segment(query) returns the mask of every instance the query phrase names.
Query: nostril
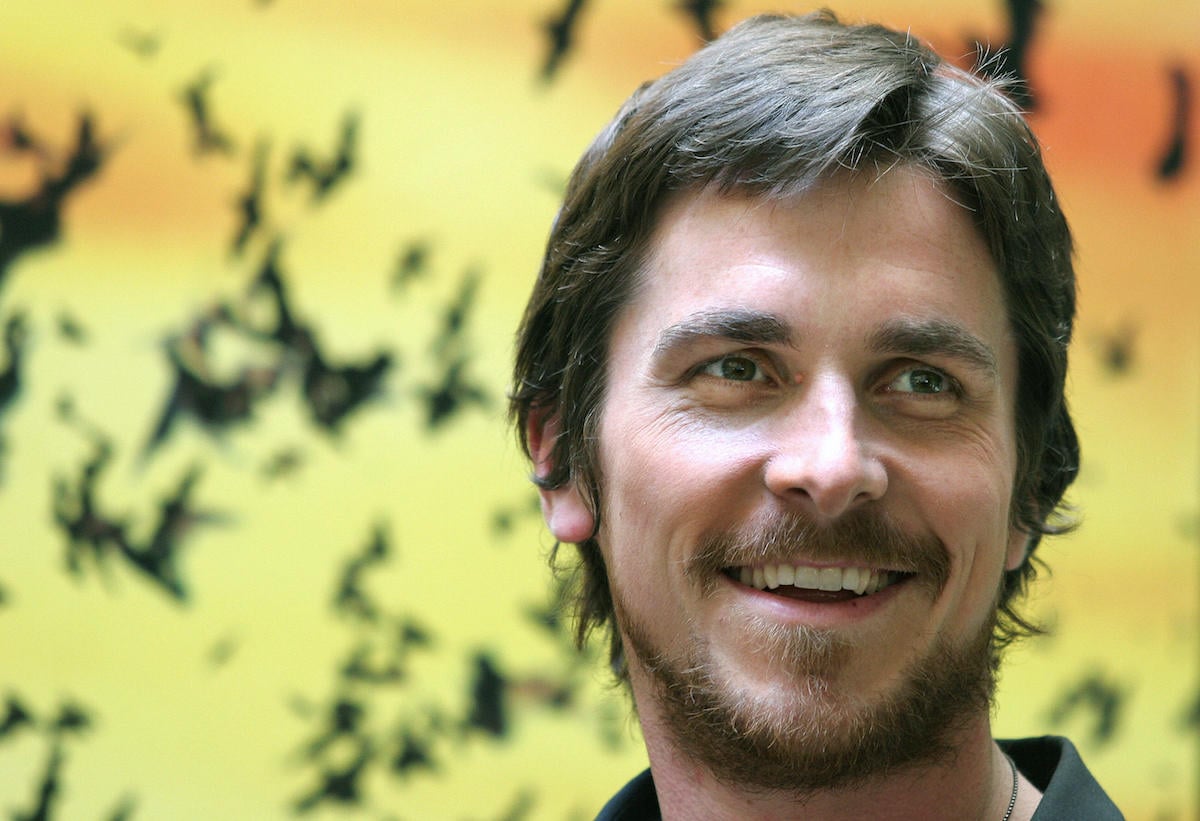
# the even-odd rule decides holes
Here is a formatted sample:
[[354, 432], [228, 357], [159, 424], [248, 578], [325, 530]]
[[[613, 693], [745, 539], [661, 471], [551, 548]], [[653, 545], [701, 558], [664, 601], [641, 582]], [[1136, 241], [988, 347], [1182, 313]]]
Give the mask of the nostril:
[[764, 480], [769, 490], [780, 498], [808, 509], [809, 513], [832, 519], [850, 508], [882, 497], [887, 487], [887, 472], [879, 461], [862, 452], [861, 448], [854, 448], [852, 453], [844, 453], [840, 459], [824, 459], [804, 454], [779, 455], [766, 465]]

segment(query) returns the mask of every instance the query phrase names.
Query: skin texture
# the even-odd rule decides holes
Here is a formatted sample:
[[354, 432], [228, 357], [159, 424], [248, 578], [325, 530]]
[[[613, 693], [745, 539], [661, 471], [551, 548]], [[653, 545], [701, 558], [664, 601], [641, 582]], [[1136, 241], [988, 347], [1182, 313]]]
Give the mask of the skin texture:
[[[773, 203], [704, 191], [677, 195], [662, 210], [641, 284], [614, 327], [607, 364], [609, 385], [599, 428], [603, 515], [598, 532], [629, 660], [632, 685], [665, 817], [785, 817], [799, 806], [814, 817], [1000, 818], [1012, 789], [1008, 768], [991, 740], [987, 709], [987, 652], [974, 652], [989, 631], [1003, 571], [1024, 561], [1026, 538], [1010, 521], [1015, 455], [1016, 356], [994, 264], [968, 213], [928, 176], [900, 167], [876, 177], [840, 177], [797, 199]], [[694, 728], [663, 700], [680, 686], [660, 670], [698, 671], [732, 712], [727, 723], [758, 716], [789, 754], [800, 754], [817, 739], [852, 739], [884, 706], [923, 696], [922, 669], [942, 669], [951, 659], [985, 677], [984, 696], [939, 719], [926, 755], [865, 760], [855, 778], [803, 783], [790, 792], [767, 777], [757, 785], [725, 777], [719, 755], [687, 741]], [[785, 598], [742, 585], [720, 567], [774, 560], [820, 567], [868, 567], [914, 574], [874, 595], [839, 603]], [[592, 535], [597, 519], [572, 486], [542, 492], [546, 520], [558, 540], [576, 543]], [[908, 538], [892, 548], [865, 546], [852, 521], [871, 519]], [[764, 542], [752, 536], [785, 520], [801, 523], [817, 536]], [[553, 420], [531, 438], [536, 458], [549, 454]], [[1029, 815], [1037, 793], [1026, 781], [1018, 815]]]

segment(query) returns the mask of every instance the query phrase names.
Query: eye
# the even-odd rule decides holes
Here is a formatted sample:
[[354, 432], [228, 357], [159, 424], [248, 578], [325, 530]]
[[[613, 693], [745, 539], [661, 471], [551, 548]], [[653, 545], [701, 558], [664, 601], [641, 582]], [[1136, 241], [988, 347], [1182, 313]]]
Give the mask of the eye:
[[957, 384], [952, 378], [938, 370], [926, 367], [913, 367], [905, 370], [898, 374], [886, 387], [888, 392], [917, 394], [924, 395], [938, 395], [943, 394], [958, 395], [959, 391]]
[[702, 367], [699, 373], [705, 375], [731, 381], [745, 382], [766, 381], [767, 377], [763, 369], [755, 359], [745, 355], [730, 354], [712, 361]]

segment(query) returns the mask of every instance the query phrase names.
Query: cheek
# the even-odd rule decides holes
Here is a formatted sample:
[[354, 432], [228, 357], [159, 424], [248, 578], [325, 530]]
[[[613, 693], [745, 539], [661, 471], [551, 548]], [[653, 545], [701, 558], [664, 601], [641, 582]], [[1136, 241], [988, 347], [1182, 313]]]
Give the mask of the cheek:
[[949, 595], [959, 599], [963, 614], [985, 613], [994, 603], [1010, 553], [1011, 535], [1009, 512], [1011, 490], [1004, 471], [981, 470], [976, 473], [960, 471], [926, 487], [927, 510], [935, 533], [947, 547], [952, 563]]
[[614, 516], [622, 512], [627, 518], [645, 510], [653, 518], [692, 518], [719, 503], [728, 511], [724, 503], [740, 498], [753, 489], [765, 458], [765, 444], [752, 427], [733, 429], [690, 420], [668, 417], [641, 423], [635, 420], [620, 431], [605, 431], [602, 441], [609, 443], [600, 450], [602, 474], [615, 479], [605, 483], [605, 515], [611, 509]]
[[761, 449], [750, 432], [721, 430], [693, 423], [684, 424], [660, 421], [622, 426], [621, 430], [605, 429], [602, 436], [601, 467], [605, 479], [602, 496], [601, 538], [607, 552], [617, 553], [617, 568], [676, 558], [693, 547], [701, 535], [713, 529], [727, 527], [745, 516], [757, 494]]

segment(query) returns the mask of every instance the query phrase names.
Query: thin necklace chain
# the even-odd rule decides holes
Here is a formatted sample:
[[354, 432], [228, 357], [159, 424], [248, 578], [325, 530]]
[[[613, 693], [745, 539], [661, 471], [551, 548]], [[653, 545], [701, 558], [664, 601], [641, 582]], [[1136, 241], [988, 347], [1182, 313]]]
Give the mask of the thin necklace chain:
[[1013, 782], [1011, 794], [1007, 809], [1001, 821], [1009, 821], [1014, 809], [1018, 794], [1019, 785], [1018, 772], [1014, 762], [1011, 757], [1006, 756], [1011, 769]]

